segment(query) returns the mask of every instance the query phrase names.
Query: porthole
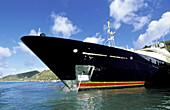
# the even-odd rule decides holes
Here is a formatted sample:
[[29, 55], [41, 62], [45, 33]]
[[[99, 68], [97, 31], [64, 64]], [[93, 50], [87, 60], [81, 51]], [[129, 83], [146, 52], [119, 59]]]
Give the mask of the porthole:
[[133, 57], [131, 55], [130, 60], [133, 60]]
[[78, 52], [78, 49], [73, 49], [73, 52], [76, 53]]

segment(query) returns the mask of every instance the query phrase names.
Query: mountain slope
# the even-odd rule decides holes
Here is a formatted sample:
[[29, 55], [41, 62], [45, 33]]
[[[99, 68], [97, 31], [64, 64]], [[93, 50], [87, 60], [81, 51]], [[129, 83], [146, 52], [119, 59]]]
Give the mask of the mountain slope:
[[0, 79], [3, 81], [22, 81], [27, 80], [36, 74], [40, 73], [38, 72], [40, 71], [29, 71], [31, 72], [22, 73], [14, 75], [9, 75], [2, 78]]
[[58, 77], [50, 70], [46, 70], [42, 72], [34, 71], [32, 71], [24, 73], [22, 73], [14, 75], [9, 75], [2, 78], [0, 78], [0, 82], [50, 82], [59, 81]]
[[46, 81], [44, 82], [48, 81], [46, 82], [51, 81], [56, 81], [60, 79], [50, 70], [44, 70], [44, 71], [39, 73], [35, 75], [30, 78], [30, 81]]

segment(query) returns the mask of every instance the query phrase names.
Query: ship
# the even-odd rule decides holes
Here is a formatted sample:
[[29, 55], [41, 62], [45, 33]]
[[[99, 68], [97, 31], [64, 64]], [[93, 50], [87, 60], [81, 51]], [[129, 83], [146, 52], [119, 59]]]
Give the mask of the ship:
[[107, 31], [108, 35], [108, 39], [106, 42], [110, 46], [104, 45], [91, 43], [80, 41], [63, 38], [52, 37], [48, 37], [44, 35], [38, 36], [23, 36], [21, 39], [27, 47], [39, 57], [44, 64], [46, 64], [64, 84], [68, 89], [72, 91], [76, 91], [94, 89], [110, 89], [119, 88], [134, 87], [154, 85], [156, 84], [163, 85], [167, 85], [170, 77], [170, 53], [165, 49], [158, 48], [154, 47], [142, 49], [135, 50], [125, 49], [113, 46], [110, 45], [114, 43], [114, 35], [113, 37], [114, 32], [110, 31], [109, 20], [108, 23], [108, 29]]

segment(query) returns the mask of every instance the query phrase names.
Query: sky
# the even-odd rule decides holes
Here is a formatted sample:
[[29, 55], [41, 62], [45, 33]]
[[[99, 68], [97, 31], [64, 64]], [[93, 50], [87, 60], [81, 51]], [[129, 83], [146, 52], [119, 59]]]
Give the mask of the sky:
[[22, 36], [29, 35], [39, 35], [40, 33], [44, 33], [48, 36], [64, 38], [77, 40], [87, 42], [95, 43], [103, 45], [106, 45], [107, 31], [107, 19], [110, 23], [111, 30], [116, 32], [114, 35], [115, 41], [115, 45], [123, 48], [128, 46], [128, 48], [138, 49], [143, 47], [146, 45], [150, 45], [157, 41], [161, 42], [163, 41], [170, 40], [170, 0], [0, 0], [0, 67], [0, 77], [6, 76], [29, 71], [34, 70], [43, 71], [49, 68], [33, 53], [24, 45], [20, 39]]

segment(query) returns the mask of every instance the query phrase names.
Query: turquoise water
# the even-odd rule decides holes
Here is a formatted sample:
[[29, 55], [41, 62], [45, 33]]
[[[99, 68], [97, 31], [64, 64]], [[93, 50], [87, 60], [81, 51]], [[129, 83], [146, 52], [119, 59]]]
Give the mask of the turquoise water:
[[61, 91], [62, 86], [64, 85], [60, 82], [55, 83], [41, 82], [20, 82], [22, 83], [15, 82], [11, 82], [3, 83], [1, 81], [0, 86], [0, 110], [127, 110], [125, 109], [132, 110], [158, 110], [162, 109], [163, 110], [170, 109], [170, 88], [164, 88], [160, 89], [156, 88], [146, 88], [144, 87], [130, 88], [119, 89], [101, 90], [81, 91], [78, 93], [75, 92]]

